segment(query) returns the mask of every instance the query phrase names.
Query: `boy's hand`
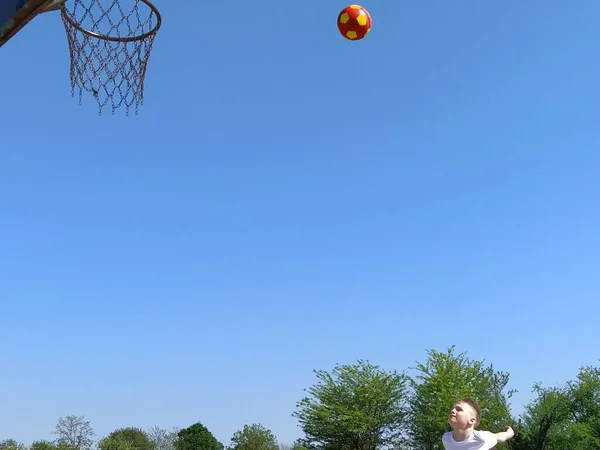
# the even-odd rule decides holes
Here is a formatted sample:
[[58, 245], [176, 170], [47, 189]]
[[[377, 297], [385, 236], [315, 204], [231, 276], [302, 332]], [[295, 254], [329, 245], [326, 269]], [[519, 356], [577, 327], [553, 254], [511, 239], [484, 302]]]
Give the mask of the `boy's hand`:
[[499, 444], [505, 442], [513, 437], [515, 433], [511, 426], [505, 426], [503, 431], [495, 434], [495, 435]]

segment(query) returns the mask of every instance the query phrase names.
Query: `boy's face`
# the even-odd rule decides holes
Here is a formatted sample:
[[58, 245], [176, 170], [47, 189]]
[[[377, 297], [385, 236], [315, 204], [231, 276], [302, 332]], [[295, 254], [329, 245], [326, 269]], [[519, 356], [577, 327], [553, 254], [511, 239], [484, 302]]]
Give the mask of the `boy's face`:
[[465, 429], [470, 427], [474, 427], [476, 420], [476, 411], [469, 404], [458, 402], [452, 408], [450, 412], [448, 422], [453, 429]]

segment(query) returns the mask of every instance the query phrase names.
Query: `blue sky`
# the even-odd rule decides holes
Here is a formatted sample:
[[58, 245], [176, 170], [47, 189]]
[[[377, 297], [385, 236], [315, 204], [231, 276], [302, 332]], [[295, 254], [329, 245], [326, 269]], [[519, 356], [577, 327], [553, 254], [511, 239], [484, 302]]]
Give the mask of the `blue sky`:
[[224, 443], [246, 423], [261, 422], [287, 443], [301, 435], [291, 415], [304, 390], [316, 381], [311, 370], [365, 358], [387, 369], [403, 370], [424, 359], [426, 348], [442, 350], [452, 345], [511, 373], [511, 387], [519, 390], [513, 406], [519, 412], [534, 382], [560, 383], [574, 376], [579, 366], [599, 360], [597, 328], [600, 260], [599, 114], [600, 74], [597, 0], [531, 0], [527, 2], [365, 1], [373, 19], [373, 31], [363, 42], [348, 42], [336, 33], [335, 18], [345, 3], [324, 0], [310, 4], [269, 0], [256, 4], [233, 0], [192, 5], [157, 0], [165, 18], [148, 69], [145, 105], [138, 116], [98, 115], [93, 99], [71, 99], [66, 41], [58, 14], [40, 16], [1, 50], [4, 106], [0, 112], [4, 132], [0, 154], [0, 239], [1, 371], [0, 435], [27, 442], [48, 437], [60, 415], [85, 414], [100, 437], [122, 426], [184, 427], [200, 420]]

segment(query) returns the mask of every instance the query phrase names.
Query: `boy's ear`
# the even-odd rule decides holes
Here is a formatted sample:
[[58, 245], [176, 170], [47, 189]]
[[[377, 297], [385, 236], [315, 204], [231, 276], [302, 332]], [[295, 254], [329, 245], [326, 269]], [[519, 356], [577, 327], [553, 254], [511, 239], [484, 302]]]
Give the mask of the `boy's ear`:
[[473, 425], [476, 423], [476, 418], [472, 416], [471, 418], [470, 416], [469, 423]]

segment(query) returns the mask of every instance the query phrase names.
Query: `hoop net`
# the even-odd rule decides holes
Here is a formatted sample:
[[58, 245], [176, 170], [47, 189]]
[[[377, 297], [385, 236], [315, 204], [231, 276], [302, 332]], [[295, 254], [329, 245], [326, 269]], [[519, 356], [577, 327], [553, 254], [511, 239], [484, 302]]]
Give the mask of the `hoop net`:
[[68, 0], [62, 10], [62, 18], [67, 34], [71, 61], [70, 66], [70, 77], [73, 97], [78, 92], [80, 105], [84, 92], [91, 93], [99, 104], [99, 114], [110, 105], [113, 115], [118, 108], [124, 107], [127, 115], [133, 107], [136, 115], [144, 99], [144, 83], [147, 65], [156, 34], [161, 24], [161, 17], [159, 12], [149, 0]]

